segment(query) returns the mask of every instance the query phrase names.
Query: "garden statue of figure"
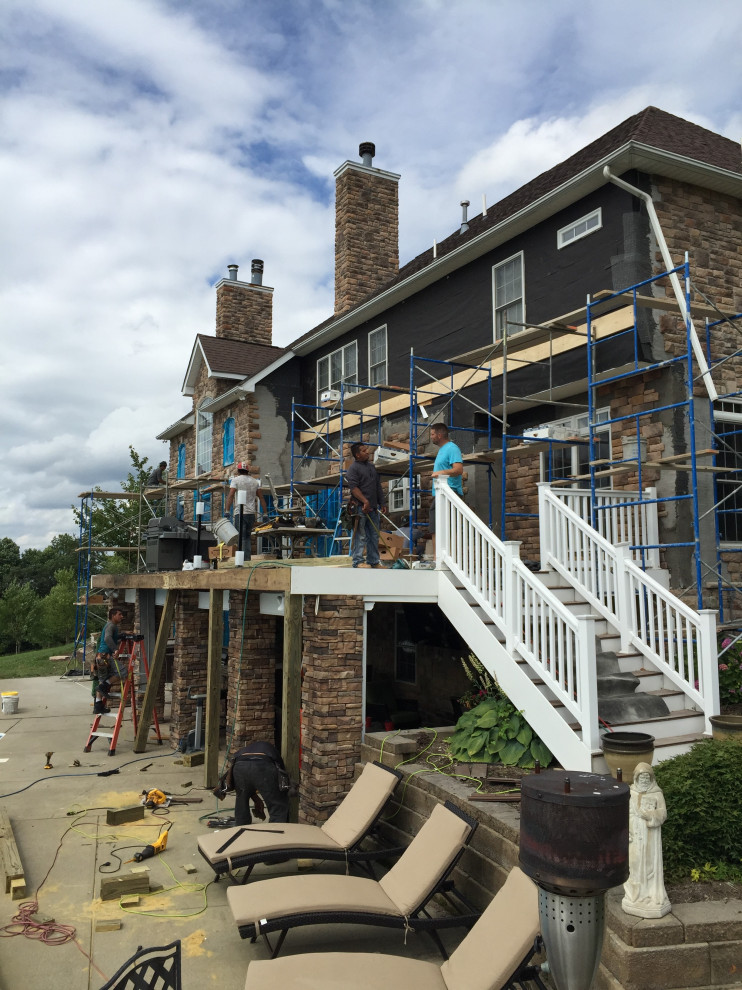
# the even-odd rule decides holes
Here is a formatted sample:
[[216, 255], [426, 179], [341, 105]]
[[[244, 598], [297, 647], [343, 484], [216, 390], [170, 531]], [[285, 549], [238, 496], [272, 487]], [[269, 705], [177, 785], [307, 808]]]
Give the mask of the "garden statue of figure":
[[661, 827], [667, 816], [666, 806], [663, 794], [656, 782], [651, 766], [646, 763], [640, 763], [636, 766], [630, 795], [629, 818], [629, 878], [625, 884], [622, 905], [624, 912], [643, 918], [661, 918], [672, 910], [664, 885]]

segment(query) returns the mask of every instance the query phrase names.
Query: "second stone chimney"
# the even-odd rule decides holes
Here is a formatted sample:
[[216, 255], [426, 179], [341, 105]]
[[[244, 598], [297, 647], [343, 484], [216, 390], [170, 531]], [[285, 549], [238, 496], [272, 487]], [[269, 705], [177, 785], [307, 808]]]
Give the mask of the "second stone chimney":
[[375, 146], [368, 141], [358, 147], [362, 162], [347, 161], [335, 171], [336, 185], [335, 258], [335, 314], [339, 315], [351, 309], [399, 273], [398, 226], [398, 189], [399, 175], [373, 167], [372, 160], [375, 154]]
[[238, 280], [238, 266], [234, 264], [228, 265], [228, 277], [220, 279], [216, 285], [216, 337], [256, 344], [272, 345], [272, 300], [273, 288], [262, 285], [263, 261], [253, 258], [251, 283]]

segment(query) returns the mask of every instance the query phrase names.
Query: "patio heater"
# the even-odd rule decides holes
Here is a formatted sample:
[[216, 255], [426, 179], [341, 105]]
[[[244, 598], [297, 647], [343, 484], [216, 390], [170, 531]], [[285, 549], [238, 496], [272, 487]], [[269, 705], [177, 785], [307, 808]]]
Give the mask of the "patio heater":
[[244, 510], [246, 505], [247, 493], [245, 489], [238, 489], [237, 494], [237, 502], [239, 509], [239, 530], [238, 549], [235, 553], [235, 567], [244, 566], [244, 562], [245, 556], [243, 546], [243, 540]]
[[203, 501], [197, 501], [196, 506], [197, 528], [197, 532], [196, 553], [193, 559], [193, 565], [196, 569], [201, 568], [202, 564], [201, 547], [201, 535], [202, 519], [205, 509], [205, 505]]
[[521, 787], [520, 866], [539, 886], [539, 910], [542, 934], [551, 976], [557, 990], [590, 990], [598, 966], [604, 935], [604, 900], [606, 891], [625, 882], [628, 877], [629, 786], [609, 776], [578, 772], [548, 771], [523, 779]]

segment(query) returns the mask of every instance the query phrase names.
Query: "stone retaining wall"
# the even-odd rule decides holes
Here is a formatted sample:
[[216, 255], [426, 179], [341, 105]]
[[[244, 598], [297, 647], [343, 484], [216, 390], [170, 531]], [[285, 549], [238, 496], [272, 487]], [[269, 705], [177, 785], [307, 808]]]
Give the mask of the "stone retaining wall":
[[[606, 899], [606, 928], [603, 951], [593, 990], [676, 990], [742, 987], [742, 900], [674, 905], [672, 913], [660, 920], [645, 920], [626, 915], [620, 908], [622, 889], [609, 892]], [[419, 773], [425, 765], [412, 762], [399, 768], [405, 776], [397, 789], [388, 822], [383, 825], [383, 832], [391, 842], [407, 844], [437, 802], [452, 799], [480, 823], [478, 828], [455, 873], [456, 885], [482, 909], [502, 884], [511, 867], [517, 864], [520, 823], [519, 806], [469, 803], [472, 784], [432, 772]], [[388, 738], [382, 733], [367, 735], [361, 754], [363, 761], [378, 760], [393, 768], [416, 753], [415, 730]]]

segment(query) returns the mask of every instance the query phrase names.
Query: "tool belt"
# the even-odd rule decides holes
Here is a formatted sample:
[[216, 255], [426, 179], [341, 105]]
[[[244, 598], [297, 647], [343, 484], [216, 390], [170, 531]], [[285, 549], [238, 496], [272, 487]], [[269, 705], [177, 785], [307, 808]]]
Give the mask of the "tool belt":
[[112, 673], [112, 666], [109, 655], [98, 653], [95, 657], [93, 668], [95, 675], [99, 681], [105, 681], [109, 679]]

